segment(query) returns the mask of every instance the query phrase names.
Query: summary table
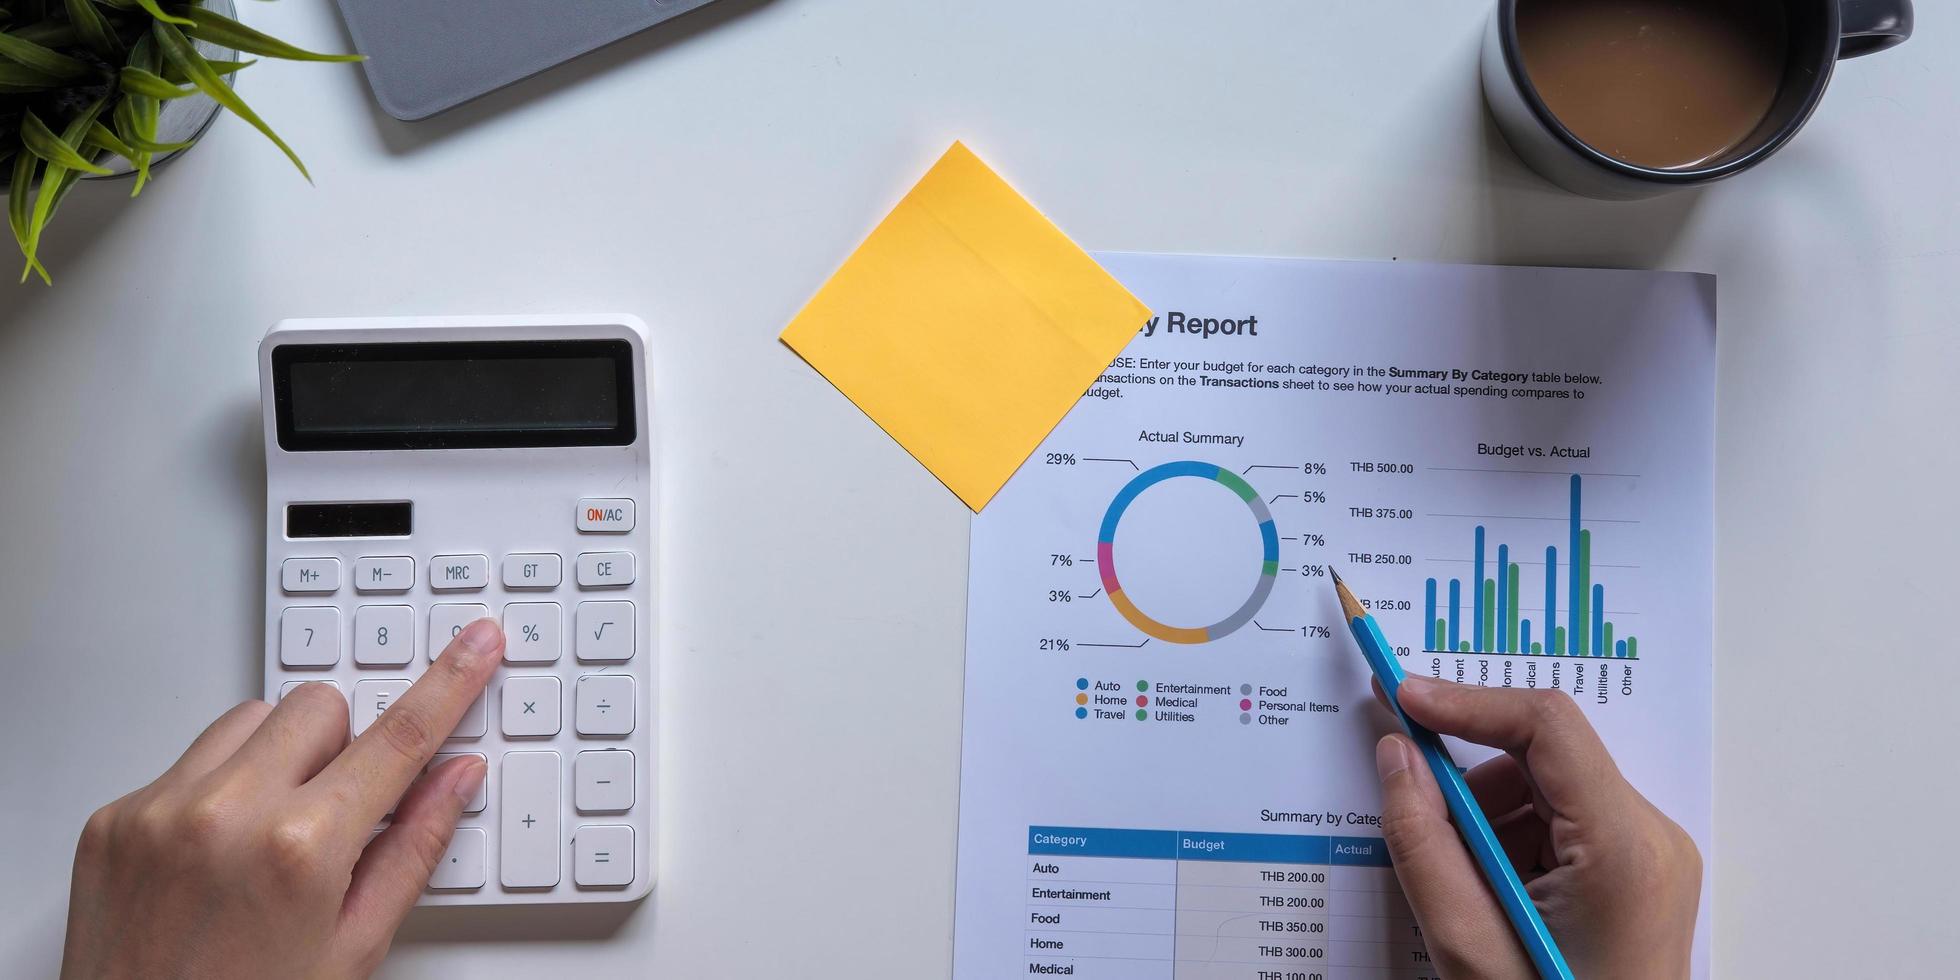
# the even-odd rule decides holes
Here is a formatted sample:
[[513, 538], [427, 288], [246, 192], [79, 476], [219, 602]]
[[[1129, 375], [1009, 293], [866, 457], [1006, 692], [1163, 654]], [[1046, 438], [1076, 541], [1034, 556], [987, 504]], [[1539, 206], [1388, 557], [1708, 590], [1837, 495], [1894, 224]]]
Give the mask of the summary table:
[[1401, 894], [1381, 838], [1035, 826], [1029, 828], [1026, 939], [1026, 975], [1135, 980], [1435, 980], [1414, 916]]

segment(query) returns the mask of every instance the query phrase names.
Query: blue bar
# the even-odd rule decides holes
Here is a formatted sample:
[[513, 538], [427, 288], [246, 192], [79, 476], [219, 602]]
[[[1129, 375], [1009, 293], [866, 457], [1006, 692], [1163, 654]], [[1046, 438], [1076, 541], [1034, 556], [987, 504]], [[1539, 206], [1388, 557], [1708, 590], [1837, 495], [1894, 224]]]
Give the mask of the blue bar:
[[1531, 637], [1530, 620], [1521, 618], [1520, 622], [1518, 648], [1516, 652], [1528, 654], [1531, 648]]
[[1551, 642], [1554, 635], [1553, 627], [1557, 624], [1556, 609], [1556, 586], [1557, 551], [1555, 547], [1548, 546], [1546, 550], [1546, 576], [1545, 607], [1543, 621], [1546, 625], [1546, 635], [1544, 640], [1547, 652], [1558, 653]]
[[1581, 481], [1579, 475], [1573, 474], [1570, 483], [1569, 557], [1569, 601], [1567, 640], [1566, 648], [1559, 652], [1571, 654], [1579, 643], [1583, 626], [1579, 621], [1578, 611], [1581, 604], [1579, 570], [1581, 519]]
[[1330, 856], [1330, 838], [1324, 836], [1263, 834], [1178, 832], [1177, 860], [1185, 861], [1261, 862], [1307, 864], [1328, 864]]
[[1495, 608], [1491, 613], [1496, 617], [1495, 634], [1495, 652], [1510, 652], [1508, 632], [1508, 584], [1510, 563], [1507, 544], [1499, 544], [1497, 550], [1497, 575]]
[[1460, 635], [1460, 581], [1456, 579], [1451, 579], [1449, 585], [1448, 647], [1451, 652], [1457, 651], [1459, 647]]
[[1603, 584], [1595, 584], [1592, 590], [1591, 627], [1591, 648], [1595, 656], [1605, 656], [1607, 652], [1604, 648], [1603, 635], [1603, 623], [1604, 589]]
[[1623, 639], [1615, 640], [1615, 656], [1623, 659], [1627, 657], [1627, 642]]
[[1385, 841], [1379, 838], [1335, 837], [1332, 842], [1330, 863], [1334, 865], [1352, 866], [1389, 867], [1391, 863]]
[[1425, 586], [1424, 649], [1432, 649], [1435, 644], [1435, 631], [1437, 596], [1437, 581], [1433, 578], [1428, 578]]
[[1474, 540], [1474, 575], [1472, 583], [1473, 625], [1471, 642], [1473, 651], [1481, 652], [1483, 648], [1484, 623], [1487, 612], [1484, 607], [1483, 586], [1485, 582], [1484, 565], [1485, 530], [1482, 525], [1475, 527]]
[[1070, 855], [1091, 857], [1177, 859], [1177, 834], [1171, 831], [1046, 827], [1029, 827], [1029, 855]]

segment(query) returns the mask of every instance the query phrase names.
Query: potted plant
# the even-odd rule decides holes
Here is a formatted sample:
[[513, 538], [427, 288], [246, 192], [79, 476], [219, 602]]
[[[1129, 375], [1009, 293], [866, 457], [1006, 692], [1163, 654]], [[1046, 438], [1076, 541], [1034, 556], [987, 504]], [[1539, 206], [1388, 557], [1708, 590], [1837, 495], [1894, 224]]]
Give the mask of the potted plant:
[[192, 145], [202, 124], [176, 142], [161, 139], [159, 124], [166, 108], [183, 100], [209, 100], [207, 117], [225, 108], [270, 138], [306, 176], [306, 169], [292, 149], [233, 91], [227, 77], [255, 63], [208, 56], [219, 51], [305, 61], [356, 61], [359, 55], [331, 55], [306, 51], [252, 29], [196, 0], [0, 0], [0, 179], [7, 180], [7, 219], [25, 260], [22, 282], [32, 273], [52, 282], [37, 256], [41, 237], [62, 199], [83, 176], [112, 176], [118, 167], [134, 174], [133, 197], [149, 182], [152, 164]]

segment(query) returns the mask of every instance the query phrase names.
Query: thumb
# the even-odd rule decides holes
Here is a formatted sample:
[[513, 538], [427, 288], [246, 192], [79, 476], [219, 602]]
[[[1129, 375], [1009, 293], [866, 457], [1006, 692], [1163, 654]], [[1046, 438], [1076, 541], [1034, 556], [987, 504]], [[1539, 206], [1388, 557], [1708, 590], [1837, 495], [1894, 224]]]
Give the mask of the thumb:
[[1376, 760], [1383, 791], [1382, 830], [1398, 879], [1415, 915], [1431, 959], [1443, 977], [1530, 977], [1536, 975], [1501, 911], [1497, 901], [1452, 825], [1440, 790], [1413, 743], [1401, 734], [1383, 736], [1376, 746]]
[[392, 824], [368, 845], [354, 871], [342, 908], [340, 926], [334, 941], [338, 958], [363, 975], [376, 967], [385, 955], [399, 925], [418, 900], [451, 841], [464, 807], [478, 791], [487, 775], [486, 762], [474, 755], [465, 755], [438, 768], [413, 784], [398, 806]]

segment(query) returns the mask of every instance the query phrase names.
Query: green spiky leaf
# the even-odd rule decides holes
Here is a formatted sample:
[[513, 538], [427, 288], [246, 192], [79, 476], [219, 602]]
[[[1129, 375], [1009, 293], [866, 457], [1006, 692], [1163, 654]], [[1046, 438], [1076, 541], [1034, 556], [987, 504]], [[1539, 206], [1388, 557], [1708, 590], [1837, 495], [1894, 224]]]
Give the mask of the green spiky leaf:
[[190, 37], [210, 42], [242, 52], [287, 60], [326, 62], [356, 62], [364, 60], [364, 56], [326, 54], [305, 50], [252, 29], [236, 21], [199, 6], [191, 6], [186, 12], [191, 24], [182, 32]]
[[153, 24], [153, 35], [166, 62], [175, 66], [197, 87], [234, 114], [258, 130], [280, 148], [311, 184], [310, 175], [297, 155], [230, 87], [195, 50], [190, 41], [175, 26], [159, 21]]
[[[258, 60], [242, 61], [220, 60], [207, 59], [208, 62], [219, 75], [229, 75], [256, 64]], [[162, 76], [168, 81], [174, 84], [182, 84], [187, 81], [180, 73], [170, 66], [166, 66]]]
[[21, 275], [22, 283], [32, 274], [38, 273], [45, 283], [52, 283], [46, 269], [28, 251], [28, 229], [30, 220], [30, 204], [29, 197], [36, 170], [40, 164], [39, 158], [30, 153], [22, 152], [15, 158], [8, 194], [8, 214], [9, 224], [19, 248], [27, 263]]
[[[139, 95], [125, 97], [124, 103], [130, 105], [133, 123], [132, 133], [125, 139], [133, 145], [141, 145], [136, 141], [153, 142], [157, 139], [161, 102], [155, 98]], [[156, 49], [156, 43], [151, 33], [146, 32], [137, 39], [131, 53], [129, 66], [153, 73], [162, 71], [161, 58]], [[138, 194], [150, 179], [151, 154], [147, 152], [137, 161], [138, 171], [132, 196]]]
[[127, 160], [132, 160], [139, 151], [122, 140], [118, 135], [98, 121], [90, 126], [84, 138], [83, 148], [93, 147], [113, 153]]
[[27, 92], [70, 87], [73, 81], [19, 63], [0, 61], [0, 87], [8, 91]]
[[[39, 243], [48, 221], [79, 176], [77, 172], [61, 163], [50, 160], [42, 177], [27, 224], [25, 251], [29, 268], [23, 271], [22, 280], [26, 279], [29, 270], [39, 267], [38, 254]], [[106, 96], [69, 121], [58, 139], [71, 148], [79, 145], [89, 126], [94, 124], [109, 104]], [[40, 269], [43, 280], [52, 283], [44, 268]], [[27, 144], [28, 149], [33, 150], [32, 144]]]
[[32, 41], [7, 33], [0, 33], [0, 57], [62, 80], [73, 81], [86, 78], [95, 72], [89, 64]]
[[119, 72], [120, 89], [126, 93], [155, 99], [168, 100], [188, 97], [198, 94], [198, 88], [194, 86], [180, 86], [173, 84], [161, 76], [132, 65], [125, 65]]
[[124, 52], [122, 43], [111, 25], [91, 0], [64, 0], [69, 22], [79, 36], [94, 53], [105, 60], [114, 61], [120, 60]]
[[[41, 235], [60, 202], [79, 177], [78, 173], [63, 164], [50, 160], [42, 177], [28, 224], [25, 250], [30, 269], [39, 266], [38, 251]], [[108, 104], [106, 96], [69, 121], [58, 139], [71, 148], [79, 145], [89, 126], [95, 123]], [[43, 281], [51, 281], [42, 268]], [[24, 270], [22, 280], [29, 273]], [[33, 144], [26, 144], [31, 151]]]
[[156, 0], [136, 0], [137, 5], [149, 13], [159, 22], [188, 26], [195, 22], [180, 15], [172, 14], [164, 10]]
[[54, 133], [31, 109], [22, 116], [20, 133], [23, 145], [29, 151], [54, 165], [98, 175], [108, 175], [110, 171], [95, 164], [78, 151], [79, 140], [71, 141]]

